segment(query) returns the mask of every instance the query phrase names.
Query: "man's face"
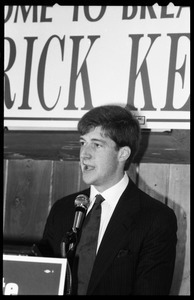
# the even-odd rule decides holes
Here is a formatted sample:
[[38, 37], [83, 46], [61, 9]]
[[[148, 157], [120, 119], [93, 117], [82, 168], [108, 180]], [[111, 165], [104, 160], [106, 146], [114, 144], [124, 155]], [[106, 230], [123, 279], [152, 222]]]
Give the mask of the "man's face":
[[123, 174], [123, 165], [119, 161], [119, 152], [116, 148], [116, 143], [104, 134], [100, 126], [90, 130], [87, 134], [81, 136], [80, 139], [81, 148], [80, 151], [80, 164], [82, 172], [84, 182], [89, 185], [94, 185], [99, 192], [103, 192], [105, 190], [118, 182], [122, 178]]

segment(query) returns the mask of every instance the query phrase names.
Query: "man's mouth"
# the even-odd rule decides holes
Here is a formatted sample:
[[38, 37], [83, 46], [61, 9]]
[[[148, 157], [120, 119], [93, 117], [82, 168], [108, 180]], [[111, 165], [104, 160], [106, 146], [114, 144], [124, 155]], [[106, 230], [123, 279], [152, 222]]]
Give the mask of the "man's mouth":
[[83, 171], [91, 171], [95, 169], [95, 167], [87, 164], [83, 164], [83, 169], [82, 167]]

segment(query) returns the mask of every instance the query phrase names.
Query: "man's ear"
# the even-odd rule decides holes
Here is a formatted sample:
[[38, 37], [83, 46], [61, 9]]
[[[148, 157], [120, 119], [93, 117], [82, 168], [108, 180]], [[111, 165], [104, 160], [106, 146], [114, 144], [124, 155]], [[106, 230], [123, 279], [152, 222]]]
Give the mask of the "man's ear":
[[131, 149], [127, 146], [123, 146], [125, 147], [121, 147], [119, 150], [119, 154], [118, 158], [119, 156], [119, 161], [125, 161], [129, 158], [131, 154]]

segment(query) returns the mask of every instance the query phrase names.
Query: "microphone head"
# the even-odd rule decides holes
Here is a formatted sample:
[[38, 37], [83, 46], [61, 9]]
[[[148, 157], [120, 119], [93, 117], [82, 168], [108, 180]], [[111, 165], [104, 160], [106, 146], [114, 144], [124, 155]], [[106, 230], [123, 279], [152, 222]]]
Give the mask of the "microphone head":
[[81, 194], [77, 196], [74, 203], [76, 207], [77, 209], [77, 207], [81, 207], [87, 210], [88, 207], [90, 202], [88, 196], [84, 195], [85, 194]]

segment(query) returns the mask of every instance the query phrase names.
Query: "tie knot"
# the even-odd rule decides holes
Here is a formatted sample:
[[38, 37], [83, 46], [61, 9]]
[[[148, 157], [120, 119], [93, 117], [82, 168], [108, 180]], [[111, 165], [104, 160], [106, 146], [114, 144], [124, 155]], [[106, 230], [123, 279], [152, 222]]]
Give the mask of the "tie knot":
[[98, 194], [96, 195], [95, 204], [100, 204], [105, 200], [102, 196], [101, 194]]

